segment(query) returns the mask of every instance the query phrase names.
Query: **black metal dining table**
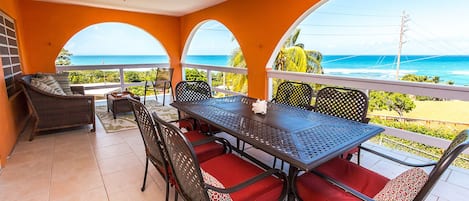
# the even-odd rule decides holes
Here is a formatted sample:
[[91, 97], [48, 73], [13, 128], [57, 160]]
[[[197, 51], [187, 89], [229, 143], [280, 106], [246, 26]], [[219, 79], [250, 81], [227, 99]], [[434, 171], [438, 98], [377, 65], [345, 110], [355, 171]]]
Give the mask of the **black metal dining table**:
[[[373, 125], [353, 121], [297, 108], [287, 105], [268, 102], [266, 114], [257, 114], [252, 111], [252, 103], [256, 102], [256, 99], [244, 96], [231, 96], [222, 98], [212, 98], [204, 100], [189, 102], [173, 102], [171, 105], [179, 110], [189, 114], [193, 117], [202, 120], [239, 139], [250, 144], [255, 147], [290, 164], [288, 176], [291, 194], [294, 190], [294, 179], [300, 170], [309, 171], [327, 161], [362, 143], [383, 131], [383, 128]], [[290, 193], [289, 200], [293, 198]]]

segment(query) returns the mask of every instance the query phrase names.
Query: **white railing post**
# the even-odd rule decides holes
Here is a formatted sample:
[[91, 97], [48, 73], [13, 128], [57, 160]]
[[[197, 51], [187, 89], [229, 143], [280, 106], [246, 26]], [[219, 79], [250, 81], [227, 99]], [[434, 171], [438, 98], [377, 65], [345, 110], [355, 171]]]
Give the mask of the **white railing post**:
[[213, 88], [212, 83], [212, 77], [211, 70], [208, 69], [206, 72], [207, 74], [207, 82], [211, 88]]
[[182, 73], [181, 71], [182, 75], [182, 80], [185, 81], [186, 79], [186, 75], [185, 70], [186, 72], [186, 67], [184, 66], [182, 66]]
[[268, 91], [268, 95], [267, 100], [272, 100], [273, 96], [273, 91], [272, 87], [273, 85], [273, 81], [271, 77], [266, 78], [268, 79], [268, 83], [267, 81], [268, 86], [267, 87]]
[[121, 91], [124, 91], [125, 87], [124, 74], [124, 67], [122, 66], [119, 67], [120, 79], [120, 85]]

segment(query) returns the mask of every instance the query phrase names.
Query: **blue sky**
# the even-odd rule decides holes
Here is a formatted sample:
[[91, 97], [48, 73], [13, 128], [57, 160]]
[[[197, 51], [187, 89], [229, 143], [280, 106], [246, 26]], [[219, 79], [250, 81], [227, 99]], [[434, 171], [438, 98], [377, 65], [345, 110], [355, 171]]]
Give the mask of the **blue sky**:
[[[324, 54], [364, 55], [369, 54], [396, 54], [398, 49], [399, 34], [402, 12], [406, 11], [409, 19], [404, 37], [403, 54], [428, 54], [437, 55], [452, 54], [465, 55], [469, 54], [469, 26], [467, 22], [469, 18], [469, 0], [452, 0], [448, 1], [434, 0], [330, 0], [314, 11], [299, 24], [301, 32], [297, 42], [304, 43], [306, 49], [318, 50]], [[64, 47], [69, 50], [75, 55], [161, 55], [166, 54], [160, 43], [147, 33], [137, 27], [116, 23], [104, 23], [91, 26], [77, 33]], [[194, 55], [218, 54], [229, 55], [237, 46], [237, 42], [232, 40], [233, 36], [223, 25], [213, 21], [209, 21], [201, 26], [195, 34], [187, 54]]]

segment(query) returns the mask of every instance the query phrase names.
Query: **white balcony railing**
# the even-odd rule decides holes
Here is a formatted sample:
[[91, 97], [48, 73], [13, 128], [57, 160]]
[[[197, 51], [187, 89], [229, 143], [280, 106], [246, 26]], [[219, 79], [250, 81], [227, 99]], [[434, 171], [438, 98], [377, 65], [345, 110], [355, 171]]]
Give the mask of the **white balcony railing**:
[[[287, 72], [271, 70], [267, 70], [267, 74], [269, 81], [269, 97], [271, 97], [272, 78], [276, 78], [321, 84], [331, 85], [352, 88], [356, 88], [364, 91], [373, 90], [404, 93], [405, 94], [427, 96], [446, 99], [452, 99], [465, 101], [469, 101], [469, 87], [410, 82], [356, 78], [335, 76], [311, 74], [292, 72]], [[102, 85], [84, 88], [89, 89], [119, 87], [124, 88], [130, 86], [134, 86], [145, 85], [142, 83], [124, 83], [124, 69], [140, 69], [144, 68], [149, 69], [159, 67], [167, 68], [170, 64], [164, 63], [159, 64], [123, 65], [107, 65], [85, 66], [58, 66], [56, 71], [87, 70], [119, 70], [121, 80], [119, 85]], [[450, 141], [421, 134], [390, 127], [381, 126], [385, 128], [385, 133], [393, 136], [444, 149], [448, 147]], [[208, 83], [212, 86], [212, 72], [219, 72], [243, 74], [247, 74], [247, 69], [243, 68], [226, 67], [205, 65], [189, 64], [182, 64], [184, 73], [184, 68], [191, 68], [206, 71]], [[215, 87], [212, 87], [214, 91], [229, 94], [239, 94], [239, 93]], [[469, 155], [469, 149], [464, 152]], [[183, 80], [186, 76], [183, 74]]]
[[99, 65], [82, 65], [60, 66], [56, 66], [57, 72], [70, 71], [94, 70], [104, 70], [108, 71], [117, 70], [119, 71], [120, 79], [120, 83], [116, 84], [117, 83], [101, 83], [90, 85], [85, 85], [85, 90], [95, 89], [114, 88], [120, 88], [123, 90], [128, 87], [133, 86], [144, 86], [145, 82], [129, 83], [125, 83], [124, 78], [124, 70], [140, 70], [144, 69], [149, 70], [156, 68], [169, 68], [169, 63], [156, 63], [154, 64], [133, 64]]

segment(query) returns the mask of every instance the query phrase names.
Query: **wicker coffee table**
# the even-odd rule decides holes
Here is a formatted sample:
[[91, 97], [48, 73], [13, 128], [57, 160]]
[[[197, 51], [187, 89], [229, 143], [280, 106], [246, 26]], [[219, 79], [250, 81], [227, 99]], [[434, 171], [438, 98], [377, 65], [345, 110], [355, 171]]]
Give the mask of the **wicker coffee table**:
[[113, 118], [116, 119], [116, 114], [131, 112], [132, 110], [131, 106], [128, 101], [127, 98], [131, 97], [132, 98], [140, 101], [140, 97], [136, 95], [132, 94], [134, 93], [123, 91], [125, 92], [115, 92], [108, 94], [106, 94], [107, 104], [107, 112], [111, 111], [113, 114]]

